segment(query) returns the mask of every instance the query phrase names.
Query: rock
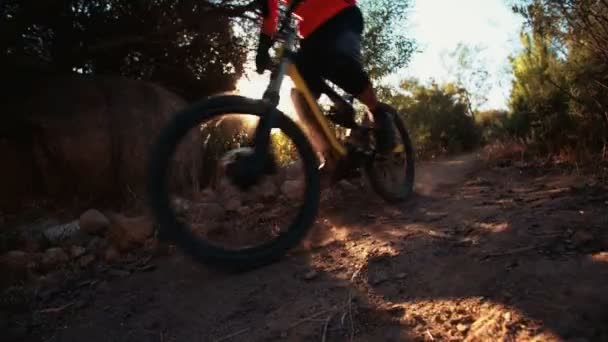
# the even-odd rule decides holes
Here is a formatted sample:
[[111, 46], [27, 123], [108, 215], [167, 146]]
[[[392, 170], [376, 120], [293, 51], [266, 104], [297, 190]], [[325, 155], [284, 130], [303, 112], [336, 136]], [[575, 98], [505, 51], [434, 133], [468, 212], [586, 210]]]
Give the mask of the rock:
[[87, 255], [85, 255], [80, 258], [79, 261], [78, 261], [81, 268], [87, 268], [92, 265], [96, 258], [95, 255], [91, 254]]
[[81, 233], [79, 224], [76, 220], [70, 223], [52, 226], [44, 230], [43, 234], [46, 239], [52, 244], [56, 245], [73, 242], [80, 240], [82, 240], [83, 237]]
[[357, 189], [357, 187], [348, 181], [346, 180], [340, 180], [338, 184], [340, 187], [341, 188], [346, 191], [356, 191]]
[[407, 276], [407, 274], [402, 272], [403, 273], [400, 273], [396, 274], [395, 279], [400, 279], [398, 280], [405, 279]]
[[113, 247], [111, 247], [107, 249], [104, 256], [104, 260], [108, 263], [112, 263], [116, 261], [120, 258], [120, 254], [118, 250], [117, 250]]
[[121, 251], [125, 251], [137, 246], [143, 246], [146, 240], [154, 235], [155, 229], [154, 222], [148, 217], [144, 216], [129, 218], [120, 215], [116, 215], [111, 218], [112, 224], [107, 233], [107, 237], [110, 242]]
[[281, 191], [284, 196], [291, 200], [301, 200], [303, 196], [304, 186], [304, 180], [289, 180], [285, 182], [281, 187]]
[[79, 225], [81, 230], [89, 234], [94, 235], [100, 234], [104, 232], [109, 228], [110, 222], [108, 218], [100, 212], [94, 209], [85, 211], [80, 217], [79, 220]]
[[252, 192], [253, 192], [252, 201], [261, 201], [268, 200], [272, 199], [276, 197], [278, 193], [278, 189], [274, 182], [267, 178], [260, 184], [255, 187]]
[[[151, 138], [156, 136], [177, 111], [186, 106], [187, 102], [179, 96], [155, 84], [120, 77], [85, 75], [61, 75], [42, 78], [34, 87], [30, 87], [21, 94], [32, 101], [23, 101], [18, 112], [13, 113], [7, 108], [3, 108], [4, 118], [19, 114], [19, 119], [37, 129], [36, 138], [25, 148], [20, 148], [23, 134], [3, 135], [0, 152], [5, 161], [0, 170], [1, 208], [21, 205], [35, 193], [44, 194], [53, 200], [58, 207], [74, 203], [74, 199], [79, 197], [88, 199], [93, 195], [99, 199], [117, 200], [135, 195], [139, 198], [145, 196], [146, 164]], [[203, 134], [189, 134], [176, 152], [175, 161], [172, 167], [172, 185], [184, 187], [191, 183], [193, 174], [199, 174]], [[47, 147], [52, 149], [52, 158], [45, 152]]]
[[253, 211], [253, 209], [249, 206], [241, 206], [237, 211], [238, 214], [243, 216], [251, 214]]
[[288, 165], [284, 168], [285, 180], [290, 181], [297, 180], [303, 177], [304, 171], [302, 164], [300, 160], [298, 160]]
[[226, 203], [225, 204], [225, 209], [228, 211], [233, 212], [237, 212], [241, 207], [241, 201], [239, 197], [233, 197], [229, 199], [228, 199]]
[[30, 270], [38, 268], [37, 262], [34, 255], [23, 251], [10, 251], [0, 257], [0, 289], [1, 287], [25, 280], [31, 275]]
[[73, 258], [78, 258], [86, 253], [86, 249], [84, 247], [78, 246], [72, 246], [70, 249], [70, 253]]
[[32, 253], [39, 252], [51, 246], [49, 239], [45, 236], [44, 232], [48, 229], [54, 226], [60, 225], [60, 222], [50, 219], [52, 220], [44, 220], [40, 222], [30, 223], [16, 228], [15, 231], [19, 232], [20, 239], [24, 244], [22, 250]]
[[314, 279], [318, 277], [319, 274], [318, 271], [317, 271], [313, 269], [309, 271], [303, 275], [303, 279], [309, 281]]
[[403, 316], [405, 313], [405, 309], [402, 305], [396, 304], [397, 305], [392, 305], [386, 308], [387, 313], [395, 317]]
[[23, 251], [16, 250], [14, 251], [10, 251], [3, 255], [1, 259], [1, 263], [6, 267], [11, 270], [25, 270], [28, 266], [32, 259], [31, 255]]
[[222, 178], [220, 182], [216, 191], [216, 197], [223, 203], [224, 203], [231, 199], [235, 197], [240, 197], [241, 191], [226, 178]]
[[177, 214], [181, 214], [185, 213], [189, 211], [191, 207], [191, 203], [184, 199], [180, 198], [176, 198], [172, 200], [173, 207], [174, 209]]
[[86, 248], [88, 253], [99, 255], [103, 253], [107, 247], [109, 242], [105, 239], [97, 237], [94, 237], [88, 244]]
[[259, 212], [265, 209], [265, 205], [261, 203], [256, 203], [253, 208], [254, 213], [255, 212]]
[[456, 329], [460, 332], [464, 332], [468, 330], [469, 328], [469, 326], [465, 324], [461, 323], [459, 323], [458, 325], [457, 323]]
[[63, 264], [68, 262], [69, 258], [67, 254], [63, 249], [58, 247], [53, 247], [55, 248], [50, 248], [45, 251], [42, 256], [42, 265], [48, 270], [57, 268]]
[[202, 203], [198, 204], [194, 207], [197, 213], [199, 220], [203, 221], [210, 220], [214, 220], [219, 218], [223, 216], [225, 212], [224, 208], [220, 205], [216, 203]]
[[205, 188], [200, 194], [201, 199], [212, 200], [216, 198], [217, 196], [217, 195], [213, 190], [209, 188]]
[[144, 244], [144, 249], [147, 251], [154, 253], [158, 250], [160, 244], [158, 240], [155, 238], [150, 238], [146, 240]]
[[379, 285], [389, 280], [389, 276], [383, 271], [377, 271], [370, 275], [368, 281], [371, 285]]

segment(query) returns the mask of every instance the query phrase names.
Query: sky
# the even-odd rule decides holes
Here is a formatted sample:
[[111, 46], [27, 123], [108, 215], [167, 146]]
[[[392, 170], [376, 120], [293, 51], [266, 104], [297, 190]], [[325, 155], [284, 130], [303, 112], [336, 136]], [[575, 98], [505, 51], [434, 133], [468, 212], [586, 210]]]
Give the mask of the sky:
[[[404, 78], [413, 77], [427, 83], [432, 79], [440, 83], [454, 80], [454, 75], [450, 71], [450, 65], [454, 65], [454, 60], [449, 58], [449, 53], [455, 50], [459, 43], [482, 49], [478, 54], [479, 66], [489, 72], [491, 86], [488, 92], [488, 100], [480, 109], [497, 108], [506, 109], [511, 81], [508, 56], [515, 54], [520, 47], [519, 35], [522, 25], [522, 19], [511, 11], [506, 0], [414, 0], [414, 5], [410, 12], [404, 27], [417, 42], [419, 52], [414, 55], [410, 64], [402, 70], [396, 72], [386, 79], [395, 85]], [[260, 98], [268, 82], [267, 75], [259, 76], [251, 71], [237, 86], [243, 95]], [[280, 109], [288, 112], [291, 105], [289, 97], [290, 81], [282, 89]]]
[[414, 77], [422, 81], [434, 79], [439, 83], [455, 79], [449, 72], [449, 66], [453, 63], [448, 54], [455, 50], [459, 43], [482, 49], [478, 56], [481, 61], [480, 65], [490, 73], [492, 87], [489, 92], [488, 101], [483, 108], [506, 108], [510, 88], [509, 55], [516, 53], [520, 46], [519, 35], [522, 25], [522, 19], [513, 13], [505, 0], [414, 0], [415, 4], [410, 12], [406, 29], [418, 43], [421, 53], [416, 53], [408, 67], [392, 76], [393, 81], [406, 77]]

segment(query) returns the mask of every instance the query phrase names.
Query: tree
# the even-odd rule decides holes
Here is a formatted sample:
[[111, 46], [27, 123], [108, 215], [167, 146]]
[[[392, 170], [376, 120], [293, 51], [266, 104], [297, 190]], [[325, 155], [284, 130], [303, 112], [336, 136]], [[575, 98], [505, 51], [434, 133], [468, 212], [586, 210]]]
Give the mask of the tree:
[[533, 116], [537, 124], [535, 140], [554, 146], [552, 150], [563, 148], [587, 149], [593, 152], [603, 149], [605, 157], [608, 140], [608, 51], [608, 2], [587, 0], [531, 0], [514, 2], [514, 10], [526, 19], [527, 27], [530, 31], [528, 38], [524, 40], [525, 52], [514, 60], [515, 80], [511, 102], [514, 115], [522, 115], [526, 112]]
[[400, 0], [396, 1], [386, 0], [362, 0], [361, 7], [365, 17], [365, 30], [363, 44], [365, 64], [372, 79], [377, 80], [408, 64], [415, 49], [415, 41], [407, 36], [407, 31], [405, 25], [407, 17], [407, 11], [411, 5], [411, 0]]
[[483, 66], [488, 64], [481, 59], [480, 55], [483, 50], [482, 46], [470, 46], [463, 43], [459, 43], [454, 51], [450, 52], [449, 56], [453, 63], [443, 62], [447, 64], [449, 72], [455, 77], [455, 84], [459, 85], [464, 90], [470, 104], [469, 110], [472, 115], [482, 106], [487, 102], [488, 93], [491, 88], [491, 84], [488, 71]]
[[231, 89], [241, 73], [247, 47], [245, 39], [236, 35], [234, 31], [234, 18], [251, 16], [255, 4], [250, 1], [174, 0], [135, 1], [131, 0], [58, 0], [41, 2], [32, 0], [6, 0], [2, 6], [0, 21], [0, 66], [3, 75], [12, 74], [18, 79], [28, 73], [38, 77], [42, 74], [63, 74], [78, 73], [83, 74], [122, 75], [130, 78], [157, 82], [189, 98], [197, 98], [215, 92]]
[[417, 80], [406, 80], [401, 83], [400, 91], [387, 100], [401, 113], [407, 113], [405, 119], [420, 156], [430, 156], [442, 153], [454, 153], [473, 149], [479, 143], [480, 133], [473, 118], [469, 114], [469, 105], [461, 87], [452, 83], [440, 85], [434, 84], [427, 86], [421, 85]]

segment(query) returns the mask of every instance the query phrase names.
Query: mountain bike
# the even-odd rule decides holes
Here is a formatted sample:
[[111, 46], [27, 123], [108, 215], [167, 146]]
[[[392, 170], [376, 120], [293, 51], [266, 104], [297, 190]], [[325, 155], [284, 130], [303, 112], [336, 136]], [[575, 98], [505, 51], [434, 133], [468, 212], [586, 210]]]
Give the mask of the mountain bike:
[[[295, 86], [291, 93], [305, 109], [331, 147], [331, 152], [343, 169], [361, 169], [365, 172], [373, 190], [389, 203], [396, 203], [406, 200], [412, 192], [414, 180], [414, 151], [402, 117], [395, 109], [390, 112], [398, 141], [392, 153], [376, 154], [373, 130], [373, 125], [357, 122], [354, 118], [356, 112], [351, 99], [341, 95], [326, 83], [323, 92], [335, 106], [325, 113], [308, 88], [293, 62], [297, 45], [297, 20], [294, 11], [299, 2], [295, 0], [281, 15], [278, 33], [273, 44], [280, 43], [277, 58], [272, 70], [269, 84], [262, 99], [253, 99], [235, 95], [220, 95], [207, 98], [176, 114], [163, 129], [152, 149], [148, 163], [148, 192], [149, 206], [159, 226], [159, 236], [175, 244], [197, 260], [206, 263], [241, 268], [253, 268], [273, 262], [285, 255], [301, 241], [315, 222], [320, 202], [320, 181], [319, 162], [310, 141], [300, 127], [289, 117], [278, 109], [279, 93], [285, 77], [289, 75]], [[276, 168], [270, 148], [271, 142], [271, 131], [280, 130], [294, 145], [301, 160], [304, 186], [302, 203], [298, 203], [296, 216], [263, 244], [234, 248], [218, 246], [210, 242], [206, 237], [195, 234], [179, 216], [171, 201], [168, 181], [170, 164], [178, 146], [192, 128], [197, 128], [213, 119], [231, 113], [245, 113], [259, 118], [250, 145], [229, 152], [232, 156], [225, 166], [225, 176], [235, 187], [244, 192], [259, 183]], [[397, 186], [388, 183], [383, 177], [391, 164], [399, 164], [396, 174], [404, 177], [402, 183]], [[337, 138], [329, 122], [334, 125], [346, 127], [356, 139], [345, 143]]]

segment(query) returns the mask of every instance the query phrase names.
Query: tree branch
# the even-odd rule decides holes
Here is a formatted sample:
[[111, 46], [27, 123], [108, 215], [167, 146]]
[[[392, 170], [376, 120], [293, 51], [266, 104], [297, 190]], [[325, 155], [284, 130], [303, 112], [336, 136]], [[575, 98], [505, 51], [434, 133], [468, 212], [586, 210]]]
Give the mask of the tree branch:
[[[125, 36], [103, 41], [88, 47], [86, 51], [89, 53], [97, 53], [104, 50], [113, 49], [135, 44], [144, 44], [150, 41], [158, 41], [159, 37], [176, 34], [181, 31], [196, 27], [200, 25], [200, 21], [195, 19], [191, 19], [187, 22], [183, 22], [173, 25], [168, 25], [146, 35], [137, 35]], [[246, 14], [255, 11], [258, 7], [256, 1], [252, 1], [245, 5], [233, 6], [211, 5], [200, 14], [202, 15], [219, 15], [234, 18], [239, 17], [254, 20]]]

